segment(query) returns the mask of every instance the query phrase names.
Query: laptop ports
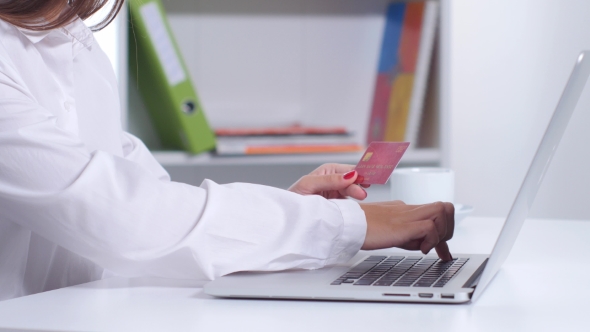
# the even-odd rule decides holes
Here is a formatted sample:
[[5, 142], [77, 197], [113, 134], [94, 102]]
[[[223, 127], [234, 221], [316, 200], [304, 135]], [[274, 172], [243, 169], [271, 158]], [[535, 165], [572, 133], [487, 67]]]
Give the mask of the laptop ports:
[[442, 299], [453, 299], [455, 298], [454, 294], [448, 294], [442, 293], [441, 296]]
[[412, 296], [410, 294], [396, 293], [383, 293], [383, 296], [395, 296], [408, 297]]
[[433, 294], [431, 293], [419, 293], [419, 297], [422, 298], [433, 298]]

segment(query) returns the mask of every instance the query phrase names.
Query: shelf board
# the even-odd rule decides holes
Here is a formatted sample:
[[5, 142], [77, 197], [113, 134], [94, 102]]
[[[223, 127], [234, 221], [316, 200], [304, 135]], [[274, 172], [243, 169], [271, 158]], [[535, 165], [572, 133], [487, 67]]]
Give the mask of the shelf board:
[[[212, 153], [205, 153], [197, 155], [190, 154], [180, 151], [152, 151], [153, 154], [160, 164], [164, 166], [221, 166], [244, 165], [311, 165], [327, 163], [335, 163], [356, 164], [360, 159], [363, 153], [341, 153], [319, 154], [283, 155], [256, 155], [234, 156], [218, 156]], [[408, 150], [400, 162], [401, 166], [420, 165], [436, 165], [440, 164], [441, 154], [439, 149], [434, 148], [430, 149], [424, 149]]]

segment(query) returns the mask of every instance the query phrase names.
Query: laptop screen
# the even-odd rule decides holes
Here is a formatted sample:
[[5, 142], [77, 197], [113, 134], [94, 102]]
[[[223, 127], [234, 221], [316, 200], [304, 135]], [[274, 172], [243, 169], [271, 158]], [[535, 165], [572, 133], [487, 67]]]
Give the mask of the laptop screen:
[[492, 252], [471, 300], [476, 300], [497, 272], [507, 257], [526, 218], [554, 154], [564, 133], [590, 75], [590, 51], [584, 51], [579, 56], [564, 90], [532, 161]]

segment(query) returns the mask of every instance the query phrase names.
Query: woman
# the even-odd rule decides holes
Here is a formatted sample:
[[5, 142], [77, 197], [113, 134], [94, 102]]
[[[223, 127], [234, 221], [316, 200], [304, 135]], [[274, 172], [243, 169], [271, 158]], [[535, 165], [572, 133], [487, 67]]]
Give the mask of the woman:
[[[109, 272], [125, 276], [156, 276], [174, 278], [211, 278], [241, 270], [277, 270], [291, 268], [316, 268], [348, 260], [360, 249], [375, 249], [395, 246], [427, 253], [434, 247], [442, 259], [452, 259], [445, 241], [453, 236], [454, 213], [452, 204], [439, 202], [420, 206], [409, 206], [399, 202], [360, 204], [345, 197], [364, 199], [366, 192], [354, 182], [357, 176], [350, 165], [325, 165], [296, 182], [289, 191], [246, 183], [222, 185], [206, 180], [198, 187], [173, 182], [139, 139], [122, 130], [116, 80], [108, 60], [82, 21], [106, 4], [104, 0], [0, 0], [0, 300], [99, 279]], [[115, 17], [124, 0], [116, 0], [113, 10], [99, 27], [103, 27]]]

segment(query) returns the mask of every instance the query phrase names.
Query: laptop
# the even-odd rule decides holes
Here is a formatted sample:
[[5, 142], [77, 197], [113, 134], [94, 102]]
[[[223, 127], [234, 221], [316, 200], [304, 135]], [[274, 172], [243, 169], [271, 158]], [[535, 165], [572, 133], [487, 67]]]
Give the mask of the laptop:
[[458, 303], [474, 301], [479, 297], [502, 265], [508, 255], [529, 212], [545, 173], [548, 168], [590, 74], [590, 51], [584, 51], [579, 55], [574, 68], [529, 168], [495, 245], [490, 255], [453, 255], [454, 260], [445, 262], [432, 255], [422, 255], [411, 252], [389, 256], [360, 252], [347, 263], [314, 270], [290, 270], [278, 272], [240, 272], [221, 277], [205, 285], [204, 290], [207, 294], [218, 297], [241, 298], [291, 299], [403, 302]]

